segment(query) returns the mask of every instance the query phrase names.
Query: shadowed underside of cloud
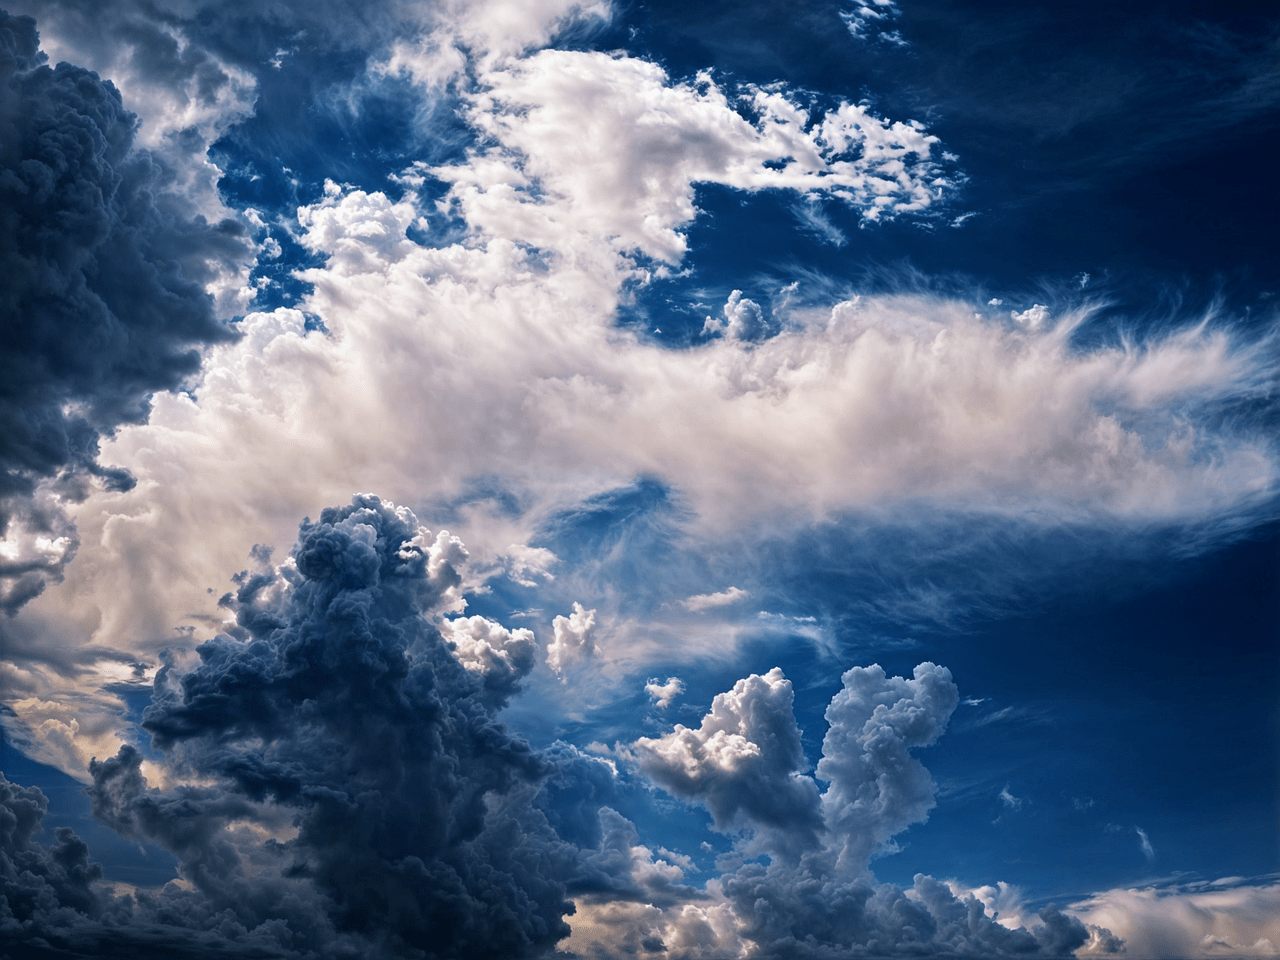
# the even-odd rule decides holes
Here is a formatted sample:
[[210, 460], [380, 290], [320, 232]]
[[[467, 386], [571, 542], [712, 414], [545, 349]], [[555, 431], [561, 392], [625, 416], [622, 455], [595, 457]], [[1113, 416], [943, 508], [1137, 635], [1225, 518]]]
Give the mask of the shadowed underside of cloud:
[[167, 171], [147, 152], [133, 149], [137, 123], [114, 87], [91, 72], [64, 63], [50, 69], [39, 49], [35, 22], [0, 11], [0, 276], [0, 490], [0, 607], [11, 613], [55, 579], [75, 552], [76, 535], [58, 503], [83, 499], [95, 478], [110, 490], [126, 490], [135, 482], [127, 471], [98, 465], [99, 440], [121, 424], [145, 420], [152, 392], [176, 387], [200, 369], [200, 347], [232, 339], [230, 330], [217, 320], [204, 284], [213, 274], [209, 263], [243, 254], [242, 230], [233, 220], [214, 225], [193, 214], [166, 188]]

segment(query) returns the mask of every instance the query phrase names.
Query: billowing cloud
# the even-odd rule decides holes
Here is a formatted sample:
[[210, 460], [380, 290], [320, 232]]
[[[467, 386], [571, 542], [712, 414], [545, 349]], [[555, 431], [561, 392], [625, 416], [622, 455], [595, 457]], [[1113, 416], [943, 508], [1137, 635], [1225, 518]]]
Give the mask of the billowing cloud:
[[10, 614], [58, 577], [75, 552], [78, 538], [62, 504], [83, 500], [95, 481], [110, 491], [127, 490], [135, 480], [126, 470], [99, 464], [99, 442], [122, 424], [145, 421], [152, 392], [178, 387], [199, 371], [202, 346], [232, 340], [232, 331], [217, 320], [206, 286], [220, 262], [245, 255], [243, 232], [234, 220], [211, 224], [182, 205], [167, 170], [149, 153], [134, 147], [138, 119], [124, 107], [118, 90], [88, 71], [63, 63], [51, 69], [39, 47], [34, 20], [0, 14], [0, 271], [6, 278], [0, 301], [0, 607]]
[[569, 943], [592, 956], [614, 956], [605, 943], [645, 942], [676, 957], [710, 957], [758, 952], [761, 956], [842, 957], [859, 950], [873, 955], [1020, 956], [1066, 957], [1088, 943], [1100, 952], [1121, 948], [1114, 936], [1048, 906], [1016, 929], [997, 923], [979, 897], [920, 874], [910, 890], [875, 882], [868, 867], [871, 856], [886, 849], [896, 833], [925, 818], [934, 801], [935, 783], [911, 751], [937, 741], [959, 701], [957, 690], [946, 668], [923, 662], [909, 679], [887, 676], [879, 665], [848, 670], [825, 715], [829, 725], [815, 777], [807, 775], [792, 706], [792, 687], [779, 670], [746, 678], [716, 699], [698, 731], [679, 725], [661, 738], [642, 738], [630, 746], [636, 765], [672, 794], [705, 805], [718, 828], [742, 831], [737, 850], [745, 857], [767, 852], [768, 862], [743, 861], [707, 885], [709, 903], [688, 902], [669, 910], [592, 910]]
[[572, 613], [568, 616], [556, 616], [553, 622], [554, 638], [547, 648], [547, 664], [561, 677], [574, 664], [591, 657], [596, 653], [596, 631], [595, 610], [585, 610], [581, 603], [574, 602]]
[[[262, 942], [274, 953], [343, 954], [359, 944], [377, 954], [526, 956], [542, 952], [567, 933], [565, 883], [579, 873], [577, 848], [564, 842], [534, 803], [538, 785], [558, 771], [566, 792], [585, 762], [568, 753], [541, 755], [507, 733], [493, 716], [532, 662], [531, 637], [475, 617], [446, 619], [447, 639], [431, 621], [456, 605], [458, 543], [446, 534], [431, 535], [406, 511], [363, 495], [302, 525], [297, 546], [285, 564], [237, 577], [238, 589], [223, 600], [237, 615], [233, 628], [199, 648], [199, 663], [186, 668], [172, 661], [161, 671], [142, 724], [167, 757], [170, 785], [158, 790], [142, 772], [142, 754], [131, 745], [91, 765], [94, 814], [125, 837], [159, 843], [177, 856], [186, 891], [159, 894], [166, 924], [199, 930], [211, 915], [235, 918], [221, 933], [228, 947]], [[59, 896], [89, 922], [95, 915]]]
[[734, 340], [751, 341], [761, 339], [769, 333], [769, 327], [758, 304], [742, 295], [742, 290], [733, 290], [722, 310], [723, 318], [707, 317], [703, 329], [703, 334], [721, 334]]
[[645, 686], [645, 692], [659, 708], [664, 709], [670, 706], [676, 697], [685, 691], [685, 684], [677, 677], [669, 677], [664, 684], [657, 679], [649, 680]]

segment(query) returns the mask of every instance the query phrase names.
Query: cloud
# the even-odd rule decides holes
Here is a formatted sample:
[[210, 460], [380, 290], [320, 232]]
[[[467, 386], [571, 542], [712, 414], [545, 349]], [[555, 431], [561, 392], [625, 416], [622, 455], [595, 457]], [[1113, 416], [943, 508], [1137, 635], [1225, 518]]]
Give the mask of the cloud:
[[705, 610], [733, 604], [749, 595], [749, 592], [735, 586], [731, 586], [725, 590], [714, 593], [691, 596], [680, 602], [690, 612], [701, 612]]
[[874, 39], [900, 46], [907, 45], [899, 30], [890, 31], [886, 29], [888, 23], [900, 17], [901, 11], [894, 0], [854, 0], [852, 6], [840, 12], [840, 16], [849, 32], [855, 39], [862, 40]]
[[1023, 804], [1023, 799], [1012, 795], [1007, 784], [1001, 790], [998, 796], [1005, 807], [1014, 812], [1020, 810]]
[[1011, 311], [1009, 315], [1012, 319], [1033, 329], [1037, 329], [1043, 326], [1050, 314], [1046, 305], [1038, 303], [1023, 311]]
[[231, 340], [234, 333], [217, 319], [205, 287], [222, 261], [244, 256], [247, 248], [241, 227], [230, 219], [213, 225], [184, 207], [174, 193], [169, 172], [148, 152], [135, 147], [137, 118], [124, 108], [118, 90], [88, 71], [65, 63], [52, 70], [39, 48], [34, 20], [0, 12], [0, 116], [4, 131], [0, 160], [0, 272], [7, 278], [0, 299], [0, 589], [0, 608], [10, 614], [61, 577], [79, 542], [63, 504], [82, 501], [95, 483], [114, 493], [131, 487], [135, 479], [125, 470], [99, 463], [99, 442], [123, 424], [145, 421], [151, 393], [184, 385], [199, 371], [202, 347]]
[[166, 753], [176, 784], [162, 791], [148, 786], [137, 749], [127, 745], [114, 757], [91, 764], [93, 813], [125, 837], [157, 842], [178, 856], [180, 873], [212, 910], [231, 910], [245, 928], [272, 934], [280, 951], [327, 951], [329, 937], [368, 943], [378, 950], [450, 957], [464, 949], [507, 956], [536, 955], [567, 934], [565, 884], [576, 868], [576, 848], [565, 845], [533, 802], [540, 782], [563, 767], [506, 733], [492, 714], [532, 664], [532, 638], [477, 617], [446, 619], [444, 636], [431, 623], [440, 611], [455, 608], [462, 546], [444, 532], [432, 537], [407, 510], [361, 495], [349, 507], [325, 509], [317, 522], [305, 521], [290, 559], [277, 567], [243, 575], [225, 601], [237, 616], [234, 628], [200, 647], [200, 663], [187, 671], [172, 663], [161, 671], [142, 725]]
[[[1071, 905], [1069, 909], [1087, 922], [1107, 927], [1126, 941], [1126, 956], [1138, 960], [1223, 957], [1244, 958], [1280, 956], [1280, 886], [1270, 877], [1247, 882], [1235, 877], [1211, 882], [1105, 890]], [[1080, 956], [1095, 955], [1086, 950]]]
[[[867, 106], [848, 103], [814, 116], [783, 86], [724, 89], [707, 72], [688, 83], [673, 83], [658, 65], [629, 56], [547, 49], [484, 74], [479, 89], [468, 97], [470, 123], [485, 136], [486, 147], [471, 150], [466, 163], [432, 168], [431, 174], [451, 184], [451, 207], [482, 234], [597, 262], [604, 253], [636, 252], [670, 266], [682, 259], [687, 243], [680, 229], [695, 218], [694, 184], [718, 183], [748, 191], [772, 189], [819, 193], [844, 202], [869, 222], [925, 214], [944, 202], [953, 187], [945, 161], [933, 155], [936, 141], [918, 122], [895, 122], [874, 115]], [[739, 104], [759, 118], [753, 122], [743, 118]]]
[[665, 683], [661, 683], [656, 679], [651, 680], [645, 684], [645, 692], [655, 703], [659, 708], [664, 709], [668, 708], [675, 698], [685, 690], [685, 684], [677, 677], [669, 677]]
[[547, 647], [547, 663], [562, 679], [571, 665], [590, 658], [596, 654], [595, 633], [595, 610], [586, 610], [580, 603], [574, 602], [573, 611], [568, 617], [558, 616], [553, 620], [554, 639]]
[[574, 949], [595, 957], [618, 956], [609, 945], [644, 943], [678, 957], [713, 957], [757, 952], [763, 956], [842, 957], [860, 949], [880, 954], [906, 950], [921, 956], [1066, 956], [1092, 940], [1101, 944], [1109, 935], [1049, 906], [1015, 929], [997, 923], [977, 896], [920, 874], [910, 890], [873, 881], [869, 859], [889, 848], [895, 834], [926, 817], [934, 802], [935, 784], [911, 751], [937, 741], [960, 698], [947, 669], [923, 662], [909, 679], [887, 676], [879, 665], [849, 669], [825, 716], [829, 724], [815, 776], [807, 775], [792, 707], [792, 687], [779, 670], [746, 678], [716, 699], [697, 731], [678, 724], [663, 737], [638, 739], [630, 748], [636, 766], [673, 795], [705, 805], [717, 829], [739, 832], [735, 856], [720, 858], [725, 871], [707, 885], [709, 899], [668, 908], [590, 910], [569, 941]]
[[744, 341], [760, 340], [769, 334], [769, 326], [758, 304], [742, 296], [742, 290], [733, 290], [723, 308], [724, 320], [708, 316], [704, 324], [703, 333], [710, 335], [722, 334], [729, 339]]
[[3, 891], [3, 908], [0, 912], [0, 933], [10, 944], [24, 938], [25, 929], [63, 926], [76, 921], [79, 916], [95, 918], [101, 915], [105, 903], [93, 886], [102, 876], [102, 867], [89, 859], [87, 847], [69, 827], [57, 828], [55, 845], [47, 849], [32, 838], [42, 831], [41, 821], [47, 809], [47, 800], [39, 790], [12, 784], [0, 773], [0, 881]]
[[677, 724], [672, 732], [658, 738], [640, 738], [630, 747], [640, 770], [675, 796], [701, 801], [711, 813], [715, 827], [722, 831], [754, 830], [760, 844], [770, 850], [792, 852], [814, 845], [820, 825], [817, 788], [811, 778], [801, 775], [805, 762], [798, 728], [794, 718], [792, 685], [777, 667], [764, 676], [752, 675], [713, 699], [711, 710], [696, 730]]

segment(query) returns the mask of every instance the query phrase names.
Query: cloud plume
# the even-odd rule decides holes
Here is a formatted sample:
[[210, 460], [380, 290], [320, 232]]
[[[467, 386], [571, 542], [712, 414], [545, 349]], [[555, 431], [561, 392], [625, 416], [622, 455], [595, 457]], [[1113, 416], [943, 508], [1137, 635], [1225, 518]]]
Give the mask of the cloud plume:
[[218, 261], [244, 255], [243, 231], [233, 219], [214, 224], [190, 213], [172, 193], [166, 169], [148, 152], [134, 148], [137, 124], [115, 87], [86, 70], [64, 63], [52, 69], [40, 49], [34, 20], [0, 12], [0, 271], [6, 279], [0, 299], [0, 608], [11, 613], [58, 577], [75, 552], [77, 537], [59, 502], [83, 500], [93, 482], [113, 491], [127, 490], [135, 481], [127, 471], [98, 463], [99, 441], [122, 424], [145, 420], [153, 392], [176, 388], [199, 370], [202, 347], [232, 339], [232, 331], [218, 320], [204, 286]]

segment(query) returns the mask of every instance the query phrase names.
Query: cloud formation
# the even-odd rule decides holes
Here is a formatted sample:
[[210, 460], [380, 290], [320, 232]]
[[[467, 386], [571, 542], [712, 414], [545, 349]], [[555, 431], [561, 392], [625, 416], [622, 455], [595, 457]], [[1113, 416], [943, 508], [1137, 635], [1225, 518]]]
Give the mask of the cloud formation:
[[553, 623], [554, 638], [547, 648], [546, 660], [551, 669], [563, 678], [567, 670], [573, 665], [593, 656], [596, 651], [596, 631], [595, 610], [585, 610], [581, 603], [574, 602], [572, 613], [568, 616], [555, 616]]
[[145, 421], [153, 392], [179, 387], [199, 371], [203, 346], [231, 341], [234, 333], [218, 320], [205, 287], [219, 263], [245, 254], [243, 230], [233, 219], [211, 224], [185, 207], [173, 191], [169, 172], [149, 152], [135, 148], [137, 118], [125, 108], [115, 87], [86, 70], [63, 63], [52, 69], [40, 49], [34, 20], [0, 12], [0, 270], [5, 277], [0, 309], [0, 608], [11, 614], [58, 577], [75, 552], [78, 538], [60, 503], [83, 500], [95, 482], [116, 493], [135, 483], [128, 471], [98, 463], [99, 441], [123, 424]]
[[[235, 612], [235, 625], [199, 648], [199, 663], [185, 669], [172, 660], [161, 670], [141, 724], [166, 756], [168, 786], [154, 788], [142, 771], [143, 754], [131, 745], [91, 765], [93, 814], [126, 838], [158, 843], [176, 855], [186, 888], [167, 889], [119, 921], [124, 939], [135, 936], [128, 917], [208, 932], [211, 918], [226, 917], [219, 931], [228, 949], [260, 944], [273, 955], [345, 955], [355, 949], [375, 955], [440, 957], [540, 955], [568, 933], [566, 883], [582, 884], [593, 860], [559, 837], [535, 801], [540, 784], [554, 777], [557, 792], [597, 798], [580, 809], [594, 818], [607, 796], [600, 787], [603, 766], [566, 747], [544, 756], [507, 732], [494, 716], [534, 663], [529, 631], [511, 631], [478, 617], [438, 620], [459, 605], [461, 545], [446, 533], [430, 535], [407, 510], [361, 495], [349, 507], [329, 509], [300, 528], [298, 543], [285, 563], [241, 574], [223, 603]], [[51, 898], [80, 915], [80, 936], [105, 936], [87, 892], [78, 902], [61, 874], [51, 868], [36, 873], [59, 888]], [[28, 838], [39, 796], [16, 788], [21, 821], [12, 841], [19, 857], [36, 857]], [[93, 880], [81, 846], [53, 858]], [[29, 938], [42, 935], [44, 921], [19, 901]], [[35, 896], [18, 870], [19, 896]], [[69, 851], [78, 842], [59, 836]]]
[[[848, 670], [825, 715], [829, 725], [815, 774], [808, 776], [792, 705], [792, 686], [779, 669], [739, 681], [731, 691], [717, 696], [698, 730], [679, 725], [660, 738], [642, 738], [630, 746], [635, 765], [673, 795], [705, 805], [717, 829], [739, 832], [737, 865], [708, 884], [709, 903], [685, 903], [677, 910], [589, 910], [586, 925], [601, 942], [645, 941], [678, 957], [709, 957], [755, 953], [765, 956], [836, 958], [858, 950], [872, 955], [1019, 956], [1066, 957], [1089, 942], [1101, 953], [1121, 946], [1106, 930], [1090, 930], [1078, 919], [1047, 906], [1027, 927], [1010, 928], [996, 922], [973, 892], [957, 896], [947, 884], [920, 874], [910, 890], [875, 882], [868, 865], [874, 854], [890, 849], [893, 836], [926, 817], [934, 802], [935, 784], [911, 751], [937, 741], [959, 701], [957, 690], [946, 668], [923, 662], [909, 679], [888, 676], [878, 665]], [[574, 949], [589, 948], [575, 926]], [[764, 852], [767, 862], [752, 860]]]
[[[1114, 889], [1097, 893], [1070, 906], [1071, 911], [1091, 923], [1106, 926], [1127, 942], [1126, 955], [1137, 960], [1171, 960], [1175, 958], [1255, 958], [1280, 956], [1280, 886], [1272, 877], [1249, 881], [1235, 876], [1208, 882]], [[1094, 955], [1088, 950], [1080, 956]]]

